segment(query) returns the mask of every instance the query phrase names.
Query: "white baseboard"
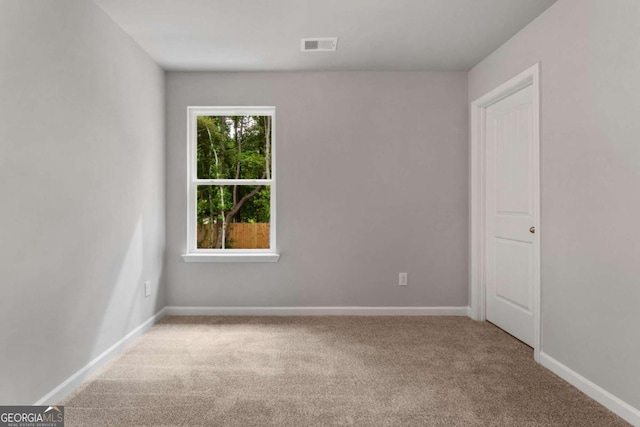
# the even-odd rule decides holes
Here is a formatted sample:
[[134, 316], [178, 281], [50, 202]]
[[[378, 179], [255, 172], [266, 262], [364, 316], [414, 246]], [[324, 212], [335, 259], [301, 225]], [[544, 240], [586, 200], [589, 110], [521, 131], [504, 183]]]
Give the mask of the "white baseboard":
[[165, 315], [196, 315], [205, 316], [236, 315], [253, 316], [257, 315], [270, 316], [315, 316], [338, 315], [384, 316], [468, 316], [469, 307], [355, 307], [345, 306], [323, 307], [189, 307], [167, 306]]
[[68, 394], [120, 352], [129, 344], [145, 332], [166, 315], [166, 306], [129, 333], [83, 367], [33, 404], [37, 406], [48, 404], [56, 404]]
[[545, 367], [563, 379], [628, 422], [635, 426], [640, 426], [640, 410], [632, 406], [576, 372], [547, 354], [541, 351], [540, 356], [540, 363]]

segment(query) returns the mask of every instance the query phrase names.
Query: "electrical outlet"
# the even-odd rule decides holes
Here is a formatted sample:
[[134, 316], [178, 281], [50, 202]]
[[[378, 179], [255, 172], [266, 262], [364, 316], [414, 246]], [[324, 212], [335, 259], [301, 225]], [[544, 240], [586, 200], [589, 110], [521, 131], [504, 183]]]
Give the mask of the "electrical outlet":
[[145, 297], [149, 297], [151, 293], [151, 281], [146, 281], [144, 284], [145, 293]]
[[399, 275], [399, 283], [398, 281], [399, 286], [407, 286], [408, 284], [408, 274], [405, 272], [400, 272]]

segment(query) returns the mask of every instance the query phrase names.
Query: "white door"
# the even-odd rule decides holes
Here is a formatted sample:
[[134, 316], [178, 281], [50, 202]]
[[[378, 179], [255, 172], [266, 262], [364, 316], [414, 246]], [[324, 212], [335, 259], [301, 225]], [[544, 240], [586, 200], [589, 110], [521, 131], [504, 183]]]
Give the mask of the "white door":
[[534, 144], [533, 87], [528, 86], [488, 107], [485, 114], [486, 168], [486, 235], [486, 266], [486, 319], [530, 346], [534, 346], [535, 281], [539, 279], [538, 239], [536, 234], [538, 203], [536, 154]]

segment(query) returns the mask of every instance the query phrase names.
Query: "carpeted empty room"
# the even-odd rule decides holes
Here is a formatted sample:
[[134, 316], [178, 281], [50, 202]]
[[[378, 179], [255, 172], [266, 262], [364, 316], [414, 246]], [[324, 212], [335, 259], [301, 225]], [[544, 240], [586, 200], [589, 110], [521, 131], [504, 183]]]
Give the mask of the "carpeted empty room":
[[479, 323], [462, 317], [347, 317], [239, 317], [171, 316], [164, 319], [94, 377], [64, 401], [69, 425], [208, 426], [318, 426], [337, 425], [378, 426], [624, 426], [628, 424], [582, 393], [533, 361], [532, 349], [487, 322]]
[[640, 427], [640, 43], [640, 0], [0, 0], [0, 427], [347, 426]]

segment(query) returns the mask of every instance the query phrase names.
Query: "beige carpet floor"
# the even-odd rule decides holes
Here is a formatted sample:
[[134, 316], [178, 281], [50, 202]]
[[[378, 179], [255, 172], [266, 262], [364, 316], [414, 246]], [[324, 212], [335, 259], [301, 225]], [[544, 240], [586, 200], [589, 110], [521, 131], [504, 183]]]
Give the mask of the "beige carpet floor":
[[628, 425], [619, 418], [547, 370], [534, 363], [531, 349], [489, 323], [479, 323], [463, 317], [166, 317], [64, 401], [68, 426], [485, 426], [590, 426], [607, 427]]

